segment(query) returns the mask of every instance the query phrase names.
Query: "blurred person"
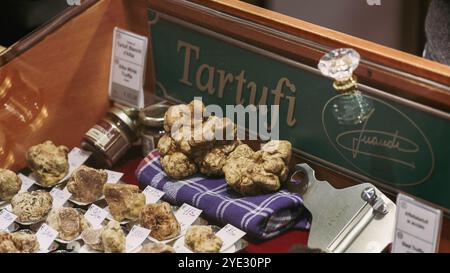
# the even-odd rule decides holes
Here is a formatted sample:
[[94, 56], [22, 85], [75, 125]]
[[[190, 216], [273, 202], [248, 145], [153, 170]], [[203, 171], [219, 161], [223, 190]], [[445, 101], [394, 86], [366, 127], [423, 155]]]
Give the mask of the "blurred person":
[[425, 26], [425, 30], [427, 39], [427, 43], [425, 48], [424, 57], [431, 60], [439, 62], [445, 64], [450, 65], [450, 0], [433, 0], [430, 5], [427, 16]]

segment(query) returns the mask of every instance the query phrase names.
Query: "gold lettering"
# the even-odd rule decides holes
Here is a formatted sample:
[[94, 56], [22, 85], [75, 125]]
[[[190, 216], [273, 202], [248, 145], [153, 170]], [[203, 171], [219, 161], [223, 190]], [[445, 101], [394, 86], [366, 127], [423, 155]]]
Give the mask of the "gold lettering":
[[256, 105], [256, 98], [257, 86], [255, 82], [253, 81], [252, 81], [248, 83], [247, 87], [250, 91], [250, 95], [249, 102], [250, 105]]
[[192, 84], [189, 80], [190, 71], [191, 51], [195, 52], [195, 57], [198, 61], [200, 53], [200, 47], [196, 46], [195, 46], [184, 41], [178, 40], [177, 45], [177, 52], [179, 53], [181, 49], [185, 48], [184, 68], [183, 72], [183, 76], [179, 81], [184, 84], [190, 86], [192, 86]]
[[[212, 95], [213, 94], [215, 90], [213, 85], [214, 83], [214, 74], [215, 68], [206, 64], [202, 64], [198, 69], [196, 75], [196, 83], [197, 89], [203, 92], [208, 91], [208, 93]], [[202, 84], [202, 77], [205, 71], [206, 73], [207, 71], [207, 80], [206, 84]]]
[[[292, 127], [296, 124], [295, 111], [295, 107], [296, 97], [292, 96], [287, 96], [288, 104], [287, 126]], [[289, 89], [292, 93], [296, 93], [296, 86], [287, 79], [286, 78], [287, 83], [286, 84]]]
[[296, 98], [293, 96], [287, 96], [288, 104], [287, 122], [287, 124], [289, 127], [293, 127], [296, 123], [295, 112], [295, 106]]
[[268, 89], [266, 86], [263, 86], [263, 91], [260, 99], [258, 103], [256, 102], [257, 86], [255, 82], [252, 81], [248, 83], [247, 87], [250, 91], [250, 97], [249, 104], [252, 105], [258, 106], [259, 105], [267, 105]]
[[246, 84], [245, 71], [241, 71], [241, 73], [237, 76], [234, 78], [236, 79], [238, 84], [237, 85], [236, 96], [236, 100], [235, 104], [238, 105], [242, 105], [244, 104], [244, 100], [242, 98], [243, 89], [245, 82]]
[[274, 105], [280, 105], [281, 99], [282, 98], [284, 98], [283, 88], [285, 83], [289, 86], [290, 82], [287, 78], [283, 77], [278, 82], [276, 87], [277, 88], [272, 90], [272, 94], [274, 95]]
[[219, 83], [218, 96], [219, 98], [223, 98], [223, 94], [226, 87], [228, 83], [232, 83], [234, 80], [234, 76], [230, 73], [228, 73], [224, 70], [217, 70], [217, 72], [219, 75]]

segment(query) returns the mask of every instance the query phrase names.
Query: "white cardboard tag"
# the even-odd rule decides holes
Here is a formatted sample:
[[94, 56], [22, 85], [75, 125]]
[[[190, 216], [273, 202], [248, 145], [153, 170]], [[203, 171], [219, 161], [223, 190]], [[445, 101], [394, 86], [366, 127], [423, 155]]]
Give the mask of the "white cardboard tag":
[[434, 253], [438, 251], [441, 227], [442, 225], [442, 211], [429, 206], [413, 198], [400, 193], [397, 198], [396, 226], [392, 248], [392, 253]]
[[91, 224], [93, 228], [99, 228], [108, 215], [108, 211], [105, 210], [101, 208], [94, 204], [92, 204], [86, 212], [85, 215], [86, 220]]
[[221, 250], [222, 252], [231, 246], [247, 234], [243, 231], [229, 224], [227, 224], [227, 225], [217, 232], [216, 235], [217, 236], [222, 239], [223, 243]]
[[[68, 159], [70, 167], [70, 171], [71, 169], [72, 171], [81, 166], [89, 158], [92, 153], [88, 151], [83, 150], [79, 148], [75, 147], [70, 151], [68, 155]], [[68, 172], [71, 173], [71, 171]]]
[[201, 214], [202, 212], [203, 211], [199, 209], [191, 206], [185, 203], [177, 210], [174, 214], [180, 225], [180, 229], [182, 233], [185, 230], [194, 223]]
[[146, 199], [146, 204], [154, 204], [158, 202], [164, 195], [165, 193], [153, 187], [149, 186], [147, 186], [143, 191], [142, 193], [145, 195]]
[[126, 252], [130, 252], [134, 250], [143, 243], [150, 233], [150, 230], [136, 225], [132, 227], [126, 238]]
[[39, 242], [40, 250], [44, 251], [48, 250], [50, 246], [53, 242], [58, 236], [58, 232], [52, 228], [48, 225], [44, 223], [41, 226], [36, 234], [37, 238]]
[[18, 176], [22, 183], [21, 188], [19, 192], [22, 193], [22, 192], [26, 192], [33, 186], [34, 182], [35, 181], [22, 174], [18, 174]]
[[6, 230], [16, 219], [18, 217], [5, 209], [0, 211], [0, 231]]
[[53, 209], [63, 207], [64, 204], [69, 200], [72, 195], [70, 192], [58, 189], [59, 188], [53, 188], [50, 192], [51, 196], [53, 197], [53, 201], [52, 205]]
[[110, 77], [109, 91], [109, 95], [111, 99], [117, 102], [140, 109], [144, 107], [144, 94], [143, 90], [147, 48], [148, 41], [147, 37], [138, 35], [134, 33], [115, 27], [113, 35], [113, 46]]
[[125, 174], [123, 173], [117, 172], [109, 170], [105, 170], [108, 176], [107, 181], [107, 183], [111, 183], [114, 184], [118, 182], [122, 177]]

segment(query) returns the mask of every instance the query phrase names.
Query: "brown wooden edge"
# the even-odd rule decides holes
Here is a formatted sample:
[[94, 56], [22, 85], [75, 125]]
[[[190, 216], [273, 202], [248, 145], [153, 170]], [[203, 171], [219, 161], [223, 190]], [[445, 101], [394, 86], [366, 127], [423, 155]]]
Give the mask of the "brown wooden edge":
[[[178, 18], [252, 44], [314, 67], [326, 51], [326, 48], [351, 47], [359, 51], [363, 59], [357, 74], [361, 82], [390, 93], [446, 112], [450, 112], [450, 67], [399, 51], [312, 24], [255, 6], [234, 0], [194, 0], [190, 1], [180, 0], [165, 0], [155, 1], [149, 0], [148, 5], [153, 9], [174, 16]], [[305, 40], [312, 42], [318, 46], [304, 43]]]
[[8, 48], [4, 52], [0, 51], [0, 67], [4, 65], [20, 55], [44, 39], [48, 35], [52, 33], [69, 21], [86, 10], [92, 6], [100, 0], [84, 0], [81, 5], [77, 6], [69, 6], [54, 18], [47, 24], [40, 27], [25, 37]]

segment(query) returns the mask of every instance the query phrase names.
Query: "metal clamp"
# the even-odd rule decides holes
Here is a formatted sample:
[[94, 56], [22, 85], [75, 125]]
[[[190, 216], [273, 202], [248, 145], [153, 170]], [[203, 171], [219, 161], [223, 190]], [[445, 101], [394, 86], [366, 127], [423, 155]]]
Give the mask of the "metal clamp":
[[335, 253], [348, 252], [382, 252], [392, 241], [392, 236], [394, 228], [396, 205], [371, 184], [366, 183], [343, 189], [336, 189], [329, 183], [325, 181], [318, 181], [315, 177], [314, 171], [308, 164], [298, 164], [287, 186], [288, 190], [301, 195], [304, 201], [304, 205], [312, 215], [312, 220], [308, 243], [309, 248], [316, 248]]
[[379, 197], [377, 195], [375, 188], [371, 187], [367, 187], [369, 188], [364, 189], [362, 193], [361, 194], [361, 198], [369, 204], [371, 205], [375, 212], [385, 215], [389, 212], [387, 208], [386, 203]]

